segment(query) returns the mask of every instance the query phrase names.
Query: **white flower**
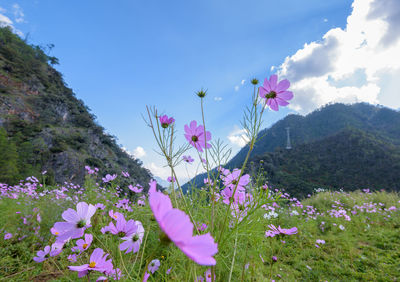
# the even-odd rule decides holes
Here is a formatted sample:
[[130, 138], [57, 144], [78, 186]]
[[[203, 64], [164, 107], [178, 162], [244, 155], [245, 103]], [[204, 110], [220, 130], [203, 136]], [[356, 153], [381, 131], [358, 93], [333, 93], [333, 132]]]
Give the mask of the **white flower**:
[[268, 213], [264, 214], [264, 218], [267, 219], [275, 218], [279, 216], [278, 215], [276, 212], [272, 211], [271, 211]]
[[300, 214], [295, 210], [294, 210], [289, 214], [292, 216], [296, 216]]
[[344, 230], [345, 230], [345, 227], [343, 225], [339, 225], [339, 229]]

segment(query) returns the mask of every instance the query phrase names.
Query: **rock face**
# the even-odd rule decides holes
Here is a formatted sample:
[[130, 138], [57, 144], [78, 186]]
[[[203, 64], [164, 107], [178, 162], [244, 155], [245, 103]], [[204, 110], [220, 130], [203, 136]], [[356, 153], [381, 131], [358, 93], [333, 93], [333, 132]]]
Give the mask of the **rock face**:
[[119, 173], [127, 170], [131, 176], [130, 180], [145, 186], [152, 176], [149, 171], [142, 167], [140, 161], [123, 152], [116, 142], [115, 137], [105, 134], [103, 128], [95, 122], [95, 118], [81, 100], [77, 99], [72, 90], [65, 85], [61, 74], [54, 69], [49, 63], [56, 63], [58, 59], [48, 56], [40, 47], [27, 44], [7, 28], [0, 28], [0, 127], [6, 130], [9, 141], [16, 145], [19, 158], [19, 174], [16, 178], [26, 177], [32, 174], [39, 174], [43, 170], [48, 170], [49, 178], [58, 183], [71, 180], [75, 183], [82, 183], [84, 179], [84, 165], [98, 167], [102, 173]]

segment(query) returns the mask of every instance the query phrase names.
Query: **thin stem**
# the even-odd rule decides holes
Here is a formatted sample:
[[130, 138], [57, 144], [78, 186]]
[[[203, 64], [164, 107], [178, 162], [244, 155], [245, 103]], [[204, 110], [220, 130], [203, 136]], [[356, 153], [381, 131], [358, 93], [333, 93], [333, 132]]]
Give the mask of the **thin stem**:
[[232, 275], [235, 259], [237, 247], [238, 235], [238, 229], [237, 229], [235, 241], [234, 252], [232, 259], [231, 267], [230, 270], [229, 277], [228, 281], [230, 282], [232, 278]]

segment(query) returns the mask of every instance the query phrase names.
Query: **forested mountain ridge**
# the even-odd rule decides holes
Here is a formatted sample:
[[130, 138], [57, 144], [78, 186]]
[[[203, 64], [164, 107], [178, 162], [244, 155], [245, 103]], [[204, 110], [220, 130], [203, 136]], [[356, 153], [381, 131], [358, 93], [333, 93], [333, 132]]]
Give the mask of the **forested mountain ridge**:
[[102, 173], [120, 173], [124, 171], [129, 172], [131, 181], [145, 185], [151, 178], [150, 172], [141, 166], [140, 160], [131, 157], [118, 146], [114, 137], [105, 133], [103, 128], [95, 122], [95, 117], [81, 100], [77, 99], [71, 89], [67, 87], [60, 73], [52, 67], [59, 60], [46, 54], [46, 49], [38, 46], [30, 45], [16, 35], [8, 28], [0, 28], [0, 182], [15, 183], [18, 179], [33, 175], [39, 176], [41, 171], [47, 170], [47, 177], [49, 182], [63, 183], [65, 181], [72, 181], [76, 183], [82, 183], [84, 178], [84, 165], [98, 167]]
[[[360, 188], [396, 190], [400, 191], [399, 181], [400, 169], [400, 113], [394, 110], [364, 103], [351, 104], [333, 104], [327, 105], [305, 116], [297, 115], [290, 115], [279, 121], [269, 128], [261, 131], [259, 136], [264, 136], [256, 145], [249, 159], [249, 168], [246, 172], [255, 172], [262, 168], [271, 184], [287, 190], [292, 194], [299, 196], [305, 196], [316, 188], [322, 187], [334, 189], [343, 188], [349, 190]], [[236, 167], [240, 168], [249, 147], [245, 146], [240, 152], [229, 161], [226, 167], [231, 169]], [[287, 138], [286, 127], [290, 127], [291, 150], [286, 150]], [[200, 174], [193, 179], [195, 183], [202, 185], [205, 174]]]

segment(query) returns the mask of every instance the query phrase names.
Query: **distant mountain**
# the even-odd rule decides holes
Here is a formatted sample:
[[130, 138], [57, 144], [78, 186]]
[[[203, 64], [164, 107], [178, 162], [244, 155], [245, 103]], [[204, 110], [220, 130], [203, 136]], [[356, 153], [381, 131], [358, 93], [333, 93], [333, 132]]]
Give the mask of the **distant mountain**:
[[141, 161], [130, 156], [117, 145], [115, 137], [106, 134], [101, 126], [95, 122], [95, 117], [81, 100], [77, 99], [71, 89], [67, 87], [60, 73], [51, 66], [59, 61], [55, 58], [47, 55], [43, 48], [28, 44], [13, 33], [7, 28], [0, 28], [0, 182], [12, 183], [22, 178], [32, 175], [39, 176], [42, 170], [47, 170], [48, 181], [60, 183], [67, 181], [82, 183], [84, 178], [84, 165], [98, 167], [101, 173], [120, 173], [125, 170], [131, 174], [131, 181], [146, 186], [151, 177], [150, 172], [142, 167]]
[[[314, 188], [322, 186], [333, 188], [355, 189], [365, 185], [376, 189], [380, 188], [400, 190], [393, 178], [384, 178], [385, 174], [363, 173], [367, 171], [386, 169], [391, 175], [397, 171], [399, 175], [397, 155], [400, 149], [400, 113], [394, 110], [362, 103], [352, 105], [338, 104], [330, 104], [305, 116], [297, 115], [290, 115], [274, 124], [271, 128], [265, 129], [260, 132], [259, 137], [264, 136], [256, 145], [249, 159], [249, 165], [252, 161], [258, 169], [261, 160], [265, 163], [261, 166], [267, 171], [272, 184], [287, 188], [289, 191], [304, 195]], [[248, 150], [248, 146], [244, 146], [227, 164], [227, 168], [241, 167]], [[352, 180], [343, 178], [346, 174], [334, 167], [337, 161], [335, 155], [342, 157], [347, 170], [352, 172], [353, 176]], [[377, 152], [392, 162], [381, 162], [373, 164], [370, 160], [378, 160]], [[286, 128], [289, 127], [292, 150], [286, 150], [287, 138]], [[194, 181], [201, 184], [205, 174], [195, 176]], [[303, 173], [308, 167], [313, 167], [313, 173]], [[357, 153], [361, 155], [356, 158], [350, 160], [345, 156], [352, 157]], [[358, 140], [358, 146], [354, 146], [354, 140]], [[383, 152], [379, 148], [391, 148]], [[320, 158], [311, 157], [313, 154], [322, 157]], [[320, 170], [315, 167], [326, 168]], [[351, 144], [347, 147], [343, 144]], [[360, 176], [364, 177], [361, 182]]]

